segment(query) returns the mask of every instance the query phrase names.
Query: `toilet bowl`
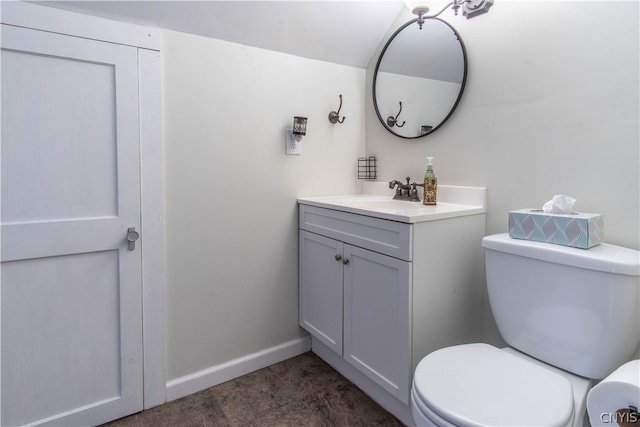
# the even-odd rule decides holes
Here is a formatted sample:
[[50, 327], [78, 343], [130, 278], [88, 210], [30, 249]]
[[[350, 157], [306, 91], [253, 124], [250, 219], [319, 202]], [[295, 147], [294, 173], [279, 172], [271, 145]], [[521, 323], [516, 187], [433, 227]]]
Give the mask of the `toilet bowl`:
[[509, 347], [500, 349], [484, 343], [465, 344], [441, 349], [428, 354], [418, 364], [414, 373], [410, 407], [416, 426], [582, 426], [586, 415], [586, 397], [592, 386], [630, 358], [640, 341], [637, 325], [640, 318], [629, 302], [639, 300], [640, 252], [607, 244], [585, 250], [529, 241], [511, 239], [505, 234], [485, 237], [482, 242], [486, 252], [487, 284], [491, 306], [498, 328]]

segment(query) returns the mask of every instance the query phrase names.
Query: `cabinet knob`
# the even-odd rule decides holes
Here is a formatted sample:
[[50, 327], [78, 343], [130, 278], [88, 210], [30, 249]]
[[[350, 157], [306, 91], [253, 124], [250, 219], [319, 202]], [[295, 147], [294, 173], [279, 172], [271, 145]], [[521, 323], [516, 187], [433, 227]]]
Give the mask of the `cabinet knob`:
[[342, 258], [342, 262], [345, 266], [346, 265], [349, 263], [349, 259], [345, 258], [343, 260]]
[[335, 260], [338, 261], [340, 261], [342, 257], [340, 254], [336, 254], [335, 256]]

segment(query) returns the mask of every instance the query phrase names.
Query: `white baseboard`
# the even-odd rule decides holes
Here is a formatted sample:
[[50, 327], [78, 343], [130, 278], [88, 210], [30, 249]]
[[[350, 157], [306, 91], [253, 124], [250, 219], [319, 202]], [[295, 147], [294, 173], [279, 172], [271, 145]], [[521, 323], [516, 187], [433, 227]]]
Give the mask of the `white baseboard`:
[[242, 357], [192, 374], [169, 381], [166, 385], [167, 393], [167, 401], [172, 401], [222, 383], [306, 352], [311, 349], [311, 337], [304, 337], [250, 354]]

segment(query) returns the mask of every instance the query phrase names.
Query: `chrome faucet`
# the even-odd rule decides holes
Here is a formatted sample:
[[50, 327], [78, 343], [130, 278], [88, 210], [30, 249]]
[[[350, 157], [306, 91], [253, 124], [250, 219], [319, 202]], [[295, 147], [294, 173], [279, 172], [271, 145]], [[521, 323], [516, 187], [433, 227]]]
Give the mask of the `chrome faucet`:
[[415, 201], [419, 202], [420, 200], [418, 195], [417, 186], [424, 186], [424, 184], [419, 184], [415, 182], [410, 184], [410, 177], [406, 177], [406, 184], [402, 183], [401, 181], [395, 180], [389, 182], [389, 188], [394, 189], [395, 187], [395, 194], [393, 199], [400, 200]]

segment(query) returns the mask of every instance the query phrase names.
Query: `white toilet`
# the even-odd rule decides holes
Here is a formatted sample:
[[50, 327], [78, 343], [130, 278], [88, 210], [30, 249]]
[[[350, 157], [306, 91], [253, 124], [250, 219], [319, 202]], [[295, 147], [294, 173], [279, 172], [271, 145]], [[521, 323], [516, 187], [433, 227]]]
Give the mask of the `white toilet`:
[[416, 425], [461, 426], [558, 426], [567, 425], [582, 426], [585, 419], [587, 393], [596, 381], [605, 377], [630, 358], [640, 342], [640, 317], [638, 308], [640, 281], [640, 251], [604, 244], [586, 250], [532, 241], [511, 239], [506, 233], [485, 237], [482, 242], [485, 249], [488, 293], [493, 314], [501, 334], [509, 347], [502, 349], [480, 343], [455, 346], [435, 351], [421, 360], [415, 370], [411, 396], [411, 410]]

